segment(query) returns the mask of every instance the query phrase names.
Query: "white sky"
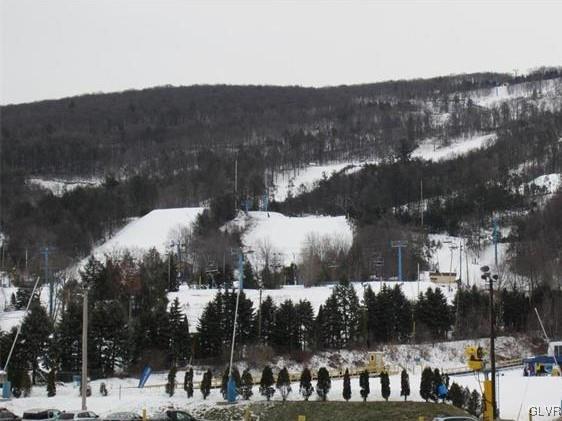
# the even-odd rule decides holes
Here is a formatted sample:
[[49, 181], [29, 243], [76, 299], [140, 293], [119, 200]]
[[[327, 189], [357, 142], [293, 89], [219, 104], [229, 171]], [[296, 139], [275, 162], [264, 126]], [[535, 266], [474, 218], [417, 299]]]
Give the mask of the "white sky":
[[478, 71], [523, 71], [539, 65], [562, 65], [562, 2], [482, 1], [478, 2], [334, 1], [228, 1], [61, 0], [57, 1], [1, 0], [1, 71], [0, 104], [18, 103], [101, 91], [105, 92], [167, 84], [184, 85], [208, 83], [297, 85], [316, 86], [347, 84]]

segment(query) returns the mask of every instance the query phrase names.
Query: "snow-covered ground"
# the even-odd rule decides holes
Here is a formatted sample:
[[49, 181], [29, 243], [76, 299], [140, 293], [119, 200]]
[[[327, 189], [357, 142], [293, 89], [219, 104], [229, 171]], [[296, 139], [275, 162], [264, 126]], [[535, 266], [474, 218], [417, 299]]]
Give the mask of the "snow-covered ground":
[[112, 255], [116, 254], [120, 254], [125, 250], [127, 250], [135, 255], [141, 254], [154, 247], [161, 253], [165, 253], [170, 247], [170, 242], [174, 240], [178, 240], [181, 230], [190, 228], [193, 223], [204, 208], [197, 207], [195, 208], [185, 208], [157, 209], [152, 211], [140, 218], [134, 220], [128, 224], [109, 240], [100, 246], [94, 249], [93, 254], [98, 258], [102, 258], [106, 254]]
[[297, 263], [301, 260], [299, 255], [308, 242], [318, 240], [326, 240], [338, 243], [341, 248], [346, 249], [350, 247], [353, 237], [352, 228], [344, 216], [325, 216], [315, 215], [299, 217], [291, 217], [275, 212], [250, 211], [246, 214], [240, 212], [237, 218], [227, 224], [224, 228], [228, 230], [239, 229], [243, 231], [242, 242], [245, 248], [254, 251], [249, 256], [252, 264], [259, 267], [263, 266], [264, 254], [269, 254], [269, 258], [280, 264], [288, 265], [294, 262]]
[[29, 178], [26, 183], [34, 185], [51, 192], [56, 196], [62, 196], [64, 193], [69, 192], [79, 187], [95, 187], [102, 184], [103, 180], [99, 178], [85, 179], [51, 179], [39, 178]]
[[486, 107], [493, 107], [498, 105], [502, 102], [524, 98], [531, 98], [536, 90], [538, 97], [549, 99], [560, 98], [562, 95], [562, 78], [556, 78], [547, 80], [528, 82], [510, 85], [504, 85], [492, 88], [473, 91], [468, 94], [474, 101], [478, 105]]
[[[526, 184], [530, 188], [537, 188], [544, 191], [544, 193], [550, 194], [555, 192], [562, 187], [562, 174], [558, 173], [554, 173], [550, 174], [546, 174], [538, 177]], [[524, 186], [522, 186], [521, 190], [524, 191]]]
[[[207, 400], [203, 400], [199, 390], [195, 390], [193, 399], [187, 399], [181, 385], [185, 372], [179, 371], [176, 378], [179, 385], [173, 398], [167, 396], [164, 388], [167, 373], [155, 373], [149, 378], [146, 389], [137, 389], [138, 379], [130, 378], [121, 379], [115, 378], [92, 381], [93, 396], [88, 399], [88, 408], [102, 415], [112, 412], [123, 411], [134, 411], [140, 413], [145, 408], [149, 415], [169, 406], [173, 406], [185, 409], [195, 414], [200, 413], [224, 400], [218, 389], [213, 389]], [[561, 377], [523, 377], [520, 369], [501, 371], [498, 380], [498, 401], [502, 418], [517, 420], [528, 420], [528, 408], [532, 406], [560, 406]], [[421, 366], [426, 364], [434, 368], [444, 368], [449, 366], [464, 365], [462, 356], [464, 348], [470, 341], [457, 341], [457, 342], [417, 345], [398, 345], [399, 352], [393, 352], [385, 349], [385, 360], [405, 367], [410, 372], [411, 400], [420, 401], [419, 390]], [[75, 410], [81, 407], [77, 384], [58, 384], [56, 397], [47, 398], [45, 387], [34, 387], [30, 397], [10, 400], [2, 404], [19, 415], [26, 409], [41, 407], [58, 408], [64, 410]], [[338, 369], [360, 367], [366, 359], [364, 353], [341, 351], [337, 353], [325, 353], [315, 361], [311, 360], [309, 365], [314, 370], [323, 365], [339, 364]], [[529, 350], [516, 338], [498, 338], [498, 355], [504, 358], [528, 356]], [[451, 381], [467, 387], [481, 391], [482, 376], [466, 375], [462, 376], [451, 376]], [[381, 401], [382, 397], [379, 379], [373, 377], [370, 381], [371, 389], [368, 401]], [[391, 375], [390, 380], [391, 393], [390, 400], [396, 401], [400, 400], [400, 375]], [[343, 383], [342, 379], [333, 379], [329, 400], [342, 400]], [[427, 356], [413, 372], [405, 359], [414, 356]], [[360, 401], [358, 378], [351, 378], [352, 401]], [[301, 401], [298, 391], [298, 384], [294, 383], [288, 399]], [[109, 396], [103, 398], [99, 393], [99, 385], [103, 380], [109, 389]], [[264, 400], [256, 385], [250, 402], [260, 401]], [[203, 370], [197, 367], [194, 371], [194, 380], [196, 384], [201, 380]], [[214, 369], [214, 378], [218, 379], [222, 373], [222, 367]], [[283, 361], [279, 361], [274, 367], [274, 375], [282, 367]], [[253, 374], [254, 379], [259, 379], [259, 369], [254, 369]], [[277, 392], [272, 400], [279, 400], [281, 396]], [[350, 354], [342, 358], [337, 358], [346, 352]], [[548, 420], [556, 417], [533, 418]], [[293, 367], [300, 370], [302, 365]], [[289, 361], [288, 368], [293, 368]]]
[[484, 148], [491, 144], [496, 138], [496, 134], [486, 134], [472, 137], [452, 139], [448, 146], [441, 147], [437, 146], [438, 140], [436, 139], [427, 139], [421, 142], [419, 146], [413, 151], [412, 156], [414, 158], [420, 158], [424, 160], [429, 160], [438, 161], [451, 159], [465, 154], [473, 150]]
[[275, 190], [273, 195], [276, 201], [280, 202], [285, 200], [288, 197], [289, 193], [293, 196], [298, 195], [302, 185], [309, 190], [313, 187], [314, 183], [325, 177], [329, 178], [333, 173], [337, 173], [345, 169], [347, 173], [355, 172], [360, 170], [362, 166], [368, 163], [373, 163], [374, 161], [365, 162], [353, 161], [348, 161], [333, 164], [319, 165], [312, 164], [303, 168], [299, 169], [284, 171], [277, 173], [274, 179]]
[[[297, 302], [305, 299], [311, 302], [316, 313], [320, 305], [323, 305], [332, 292], [333, 285], [304, 288], [306, 287], [299, 286], [286, 286], [280, 289], [262, 290], [262, 300], [269, 295], [275, 303], [279, 304], [288, 299]], [[187, 316], [192, 330], [196, 327], [205, 307], [208, 302], [212, 301], [218, 289], [195, 289], [182, 285], [178, 292], [168, 293], [169, 302], [173, 301], [176, 297], [179, 299], [182, 309]], [[352, 283], [359, 297], [362, 298], [364, 288], [369, 284], [376, 293], [385, 285], [392, 288], [396, 285], [400, 286], [406, 296], [411, 299], [415, 299], [418, 295], [418, 291], [423, 292], [430, 287], [434, 288], [438, 286], [442, 289], [448, 300], [452, 302], [456, 290], [456, 286], [437, 285], [431, 282], [423, 281], [419, 282], [374, 282]], [[259, 305], [259, 290], [245, 289], [244, 292], [247, 298], [253, 302], [255, 310]]]

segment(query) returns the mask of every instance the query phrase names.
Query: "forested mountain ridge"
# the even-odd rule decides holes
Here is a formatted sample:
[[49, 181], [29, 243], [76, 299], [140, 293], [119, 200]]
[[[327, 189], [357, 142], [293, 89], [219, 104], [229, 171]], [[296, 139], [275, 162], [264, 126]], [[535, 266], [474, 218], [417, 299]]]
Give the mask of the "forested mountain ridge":
[[[555, 152], [546, 161], [542, 145], [535, 153], [521, 141], [514, 147], [492, 149], [493, 162], [479, 154], [447, 163], [420, 163], [409, 156], [422, 139], [432, 138], [442, 145], [457, 137], [480, 133], [499, 132], [499, 144], [506, 146], [512, 130], [520, 125], [535, 139], [549, 129], [548, 146], [557, 134], [560, 108], [560, 69], [543, 69], [524, 77], [490, 73], [450, 76], [430, 79], [323, 88], [252, 86], [215, 86], [165, 87], [110, 94], [92, 95], [2, 107], [1, 227], [8, 238], [9, 255], [17, 266], [21, 266], [25, 249], [49, 244], [56, 245], [65, 263], [88, 254], [93, 244], [111, 234], [128, 218], [141, 215], [154, 208], [198, 205], [217, 198], [230, 205], [234, 186], [234, 166], [238, 160], [238, 196], [255, 204], [264, 193], [275, 172], [323, 162], [374, 158], [382, 164], [350, 176], [336, 178], [317, 190], [279, 206], [287, 213], [318, 212], [346, 214], [360, 223], [370, 223], [396, 207], [417, 199], [418, 178], [422, 172], [434, 178], [427, 181], [427, 197], [442, 197], [452, 191], [465, 190], [463, 185], [477, 173], [477, 183], [462, 194], [469, 203], [484, 185], [487, 174], [504, 187], [506, 170], [529, 159], [558, 169]], [[58, 198], [26, 182], [31, 176], [68, 178], [91, 177], [103, 180], [99, 187], [80, 188]], [[434, 226], [452, 230], [475, 209], [459, 212], [457, 203], [447, 218], [440, 211]], [[383, 183], [374, 190], [368, 174], [382, 174]], [[512, 88], [525, 91], [512, 99], [499, 94]], [[500, 155], [528, 149], [507, 163]], [[378, 202], [357, 200], [361, 195], [376, 197]], [[399, 217], [406, 223], [414, 217], [406, 213]], [[546, 130], [540, 127], [541, 118], [548, 122]], [[516, 194], [506, 207], [518, 202]], [[337, 192], [340, 187], [348, 191], [343, 195]], [[498, 101], [484, 101], [493, 95]], [[500, 197], [489, 191], [488, 198]], [[458, 174], [449, 180], [451, 170]], [[529, 172], [541, 170], [536, 165]]]

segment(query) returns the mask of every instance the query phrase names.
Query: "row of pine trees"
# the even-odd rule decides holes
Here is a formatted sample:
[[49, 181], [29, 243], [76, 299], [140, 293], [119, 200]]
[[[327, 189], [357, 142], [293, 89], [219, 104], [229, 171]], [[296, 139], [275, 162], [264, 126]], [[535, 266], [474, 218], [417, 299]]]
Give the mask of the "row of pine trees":
[[[455, 406], [465, 409], [473, 415], [479, 415], [482, 402], [480, 394], [475, 389], [471, 392], [468, 388], [464, 388], [453, 382], [449, 387], [449, 376], [441, 374], [439, 370], [426, 367], [422, 373], [419, 392], [421, 396], [426, 402], [430, 400], [436, 402], [440, 399], [449, 401]], [[282, 368], [275, 379], [272, 368], [266, 365], [263, 369], [259, 383], [255, 382], [249, 368], [244, 369], [242, 376], [235, 365], [232, 370], [232, 376], [236, 386], [237, 392], [243, 400], [249, 400], [253, 395], [254, 384], [259, 384], [259, 393], [269, 402], [277, 390], [283, 401], [287, 400], [292, 391], [290, 374], [286, 367]], [[298, 392], [306, 402], [316, 392], [318, 400], [326, 401], [331, 389], [331, 376], [326, 367], [322, 367], [318, 370], [316, 378], [316, 387], [313, 386], [313, 378], [311, 370], [305, 366], [300, 375]], [[371, 391], [370, 384], [370, 374], [368, 370], [363, 370], [359, 376], [359, 395], [366, 402]], [[382, 398], [388, 402], [391, 392], [389, 375], [387, 371], [382, 371], [379, 375], [380, 389]], [[204, 400], [209, 396], [212, 386], [213, 372], [209, 369], [203, 375], [200, 382], [200, 390]], [[189, 368], [185, 373], [183, 386], [188, 398], [192, 398], [194, 393], [193, 368]], [[402, 369], [400, 396], [407, 400], [411, 393], [409, 375], [406, 369]], [[342, 397], [346, 402], [352, 398], [351, 378], [347, 368], [343, 376], [343, 384]], [[174, 365], [169, 373], [165, 391], [172, 397], [175, 392], [177, 371]], [[220, 392], [225, 400], [227, 396], [227, 384], [231, 374], [228, 365], [221, 377]], [[441, 384], [446, 385], [447, 395], [440, 396], [438, 390]]]

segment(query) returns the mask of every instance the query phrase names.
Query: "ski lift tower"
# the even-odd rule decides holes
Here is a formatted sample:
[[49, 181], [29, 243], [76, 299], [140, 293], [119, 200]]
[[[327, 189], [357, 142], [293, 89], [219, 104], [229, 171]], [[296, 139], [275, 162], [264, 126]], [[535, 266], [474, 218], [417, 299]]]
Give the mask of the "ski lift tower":
[[403, 282], [402, 261], [402, 249], [406, 247], [407, 247], [407, 241], [405, 240], [398, 240], [396, 241], [391, 241], [391, 247], [393, 248], [397, 248], [398, 250], [398, 276], [399, 282]]

